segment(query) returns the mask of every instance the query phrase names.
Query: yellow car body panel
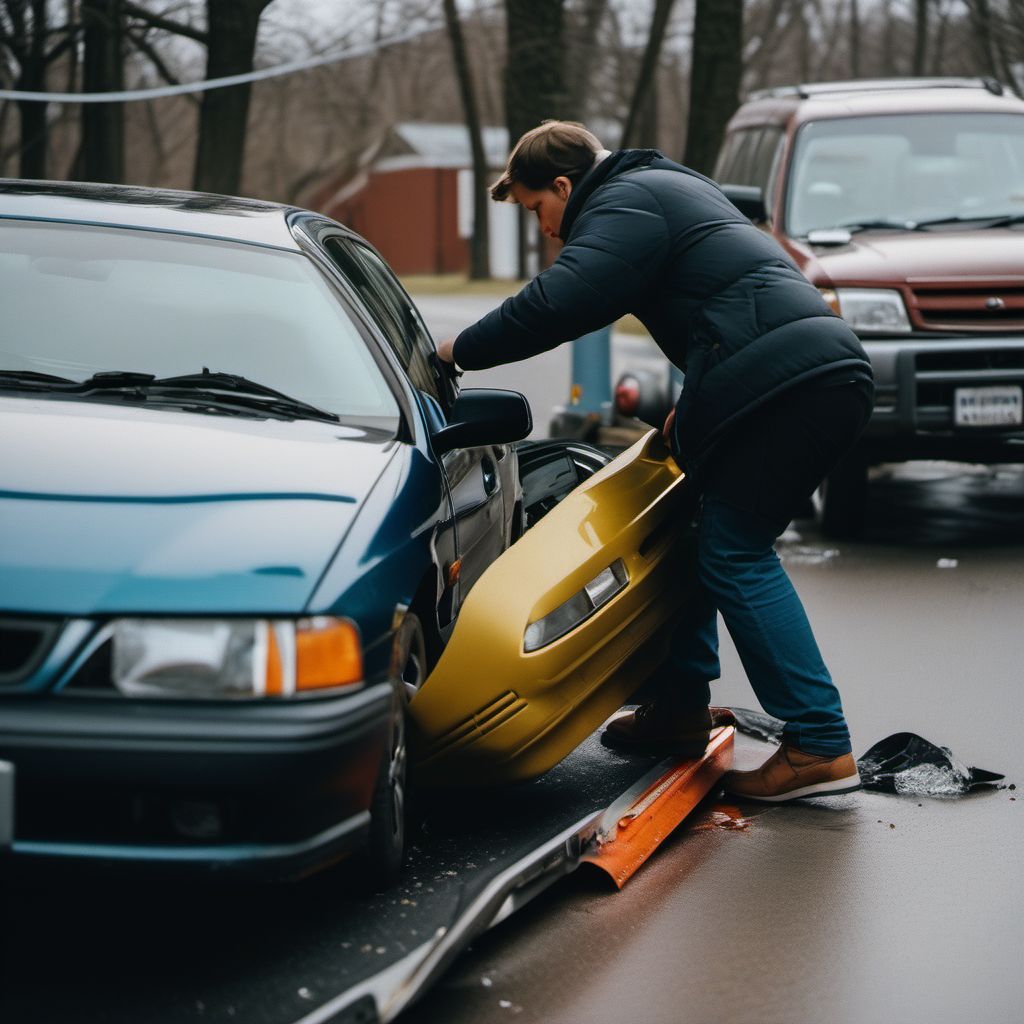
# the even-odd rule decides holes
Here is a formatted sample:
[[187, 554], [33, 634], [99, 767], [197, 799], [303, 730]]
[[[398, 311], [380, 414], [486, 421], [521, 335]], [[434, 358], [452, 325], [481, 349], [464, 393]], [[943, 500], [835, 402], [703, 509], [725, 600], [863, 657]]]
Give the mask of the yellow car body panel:
[[[410, 703], [418, 781], [428, 785], [478, 786], [531, 779], [553, 767], [628, 699], [665, 656], [673, 623], [692, 590], [695, 575], [688, 561], [694, 546], [686, 528], [687, 514], [683, 475], [653, 430], [567, 496], [485, 571], [465, 600], [452, 636], [433, 671]], [[619, 559], [629, 575], [626, 586], [567, 633], [535, 651], [524, 651], [526, 627], [559, 607]]]

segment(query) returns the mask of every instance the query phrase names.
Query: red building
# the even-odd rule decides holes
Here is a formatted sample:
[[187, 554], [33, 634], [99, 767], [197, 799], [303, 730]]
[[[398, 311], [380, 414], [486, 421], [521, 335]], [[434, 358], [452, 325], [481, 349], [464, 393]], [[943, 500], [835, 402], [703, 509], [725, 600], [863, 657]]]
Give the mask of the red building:
[[[310, 204], [369, 239], [399, 275], [465, 273], [469, 263], [469, 240], [472, 230], [472, 180], [469, 138], [464, 124], [403, 123], [395, 125], [353, 179], [324, 187]], [[503, 204], [490, 204], [490, 243], [492, 276], [515, 277], [516, 229], [515, 207]], [[484, 146], [496, 178], [506, 164], [508, 132], [503, 128], [484, 128]]]

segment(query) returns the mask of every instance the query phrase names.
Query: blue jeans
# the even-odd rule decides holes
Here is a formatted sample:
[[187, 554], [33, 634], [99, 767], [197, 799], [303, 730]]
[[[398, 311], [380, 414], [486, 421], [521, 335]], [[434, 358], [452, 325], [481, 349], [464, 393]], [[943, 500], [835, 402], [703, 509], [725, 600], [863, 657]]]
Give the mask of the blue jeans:
[[658, 675], [663, 700], [680, 712], [710, 704], [710, 682], [719, 677], [717, 613], [721, 612], [757, 699], [767, 713], [783, 720], [786, 740], [807, 753], [833, 756], [851, 752], [851, 741], [837, 689], [822, 658], [802, 604], [773, 546], [795, 512], [856, 440], [870, 414], [873, 388], [867, 381], [804, 387], [753, 416], [716, 455], [702, 484], [703, 498], [698, 530], [698, 588], [675, 633], [671, 655]]

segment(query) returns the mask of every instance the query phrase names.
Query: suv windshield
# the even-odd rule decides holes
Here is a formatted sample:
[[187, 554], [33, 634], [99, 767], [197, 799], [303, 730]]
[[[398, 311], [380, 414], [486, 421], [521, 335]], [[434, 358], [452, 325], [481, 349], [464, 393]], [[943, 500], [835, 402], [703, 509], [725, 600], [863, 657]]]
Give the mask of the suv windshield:
[[164, 378], [210, 371], [238, 375], [345, 419], [371, 423], [399, 416], [396, 401], [353, 322], [311, 262], [301, 254], [205, 238], [90, 226], [0, 221], [0, 371], [31, 371], [81, 381], [103, 372], [126, 371]]
[[929, 221], [994, 219], [1024, 215], [1024, 116], [1016, 114], [929, 113], [831, 119], [806, 123], [797, 135], [787, 200], [786, 227], [788, 235], [799, 238], [814, 230], [847, 226], [888, 224], [898, 229]]

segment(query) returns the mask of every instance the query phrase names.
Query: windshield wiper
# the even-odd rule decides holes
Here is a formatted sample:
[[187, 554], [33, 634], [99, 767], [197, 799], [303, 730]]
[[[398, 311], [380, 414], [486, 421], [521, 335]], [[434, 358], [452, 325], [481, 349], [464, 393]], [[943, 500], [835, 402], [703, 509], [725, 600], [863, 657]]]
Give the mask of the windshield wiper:
[[996, 214], [965, 216], [957, 215], [938, 218], [932, 218], [924, 221], [918, 222], [917, 227], [928, 227], [948, 223], [962, 223], [991, 222], [983, 225], [987, 228], [1008, 226], [1017, 223], [1024, 223], [1024, 213], [1016, 214]]
[[159, 399], [180, 401], [185, 395], [203, 398], [210, 405], [221, 404], [295, 417], [305, 417], [340, 422], [339, 416], [242, 376], [228, 373], [210, 372], [204, 368], [202, 373], [159, 378], [153, 374], [130, 371], [101, 371], [80, 382], [60, 377], [28, 371], [0, 371], [0, 387], [7, 383], [20, 389], [43, 390], [64, 394], [83, 395], [107, 392], [119, 393], [142, 399]]
[[78, 383], [70, 379], [54, 375], [25, 370], [6, 370], [0, 370], [0, 387], [7, 385], [26, 385], [34, 389], [46, 389], [51, 385], [74, 386]]

